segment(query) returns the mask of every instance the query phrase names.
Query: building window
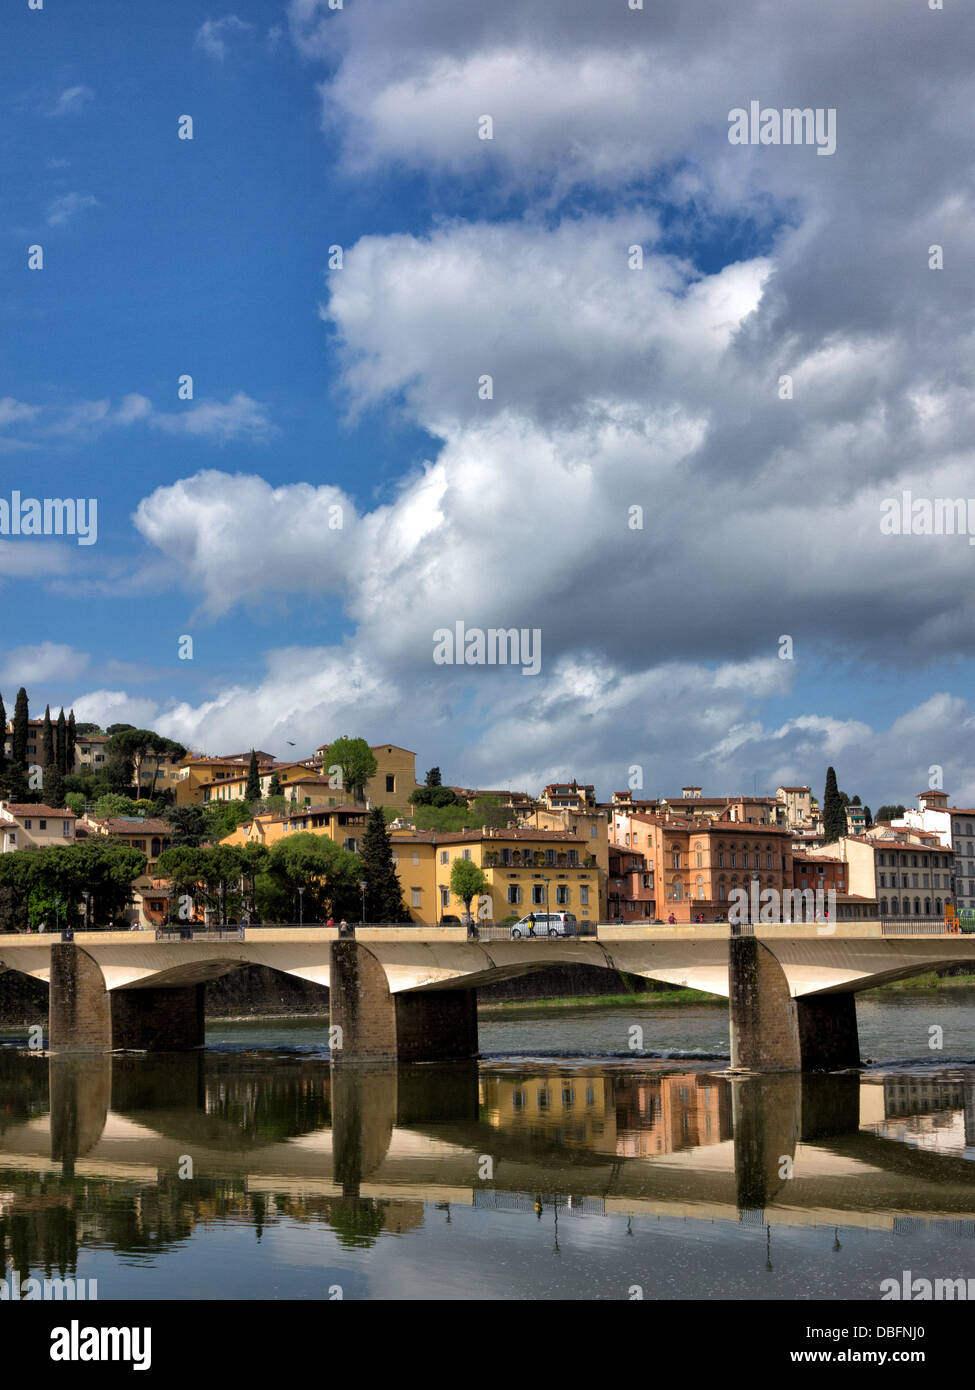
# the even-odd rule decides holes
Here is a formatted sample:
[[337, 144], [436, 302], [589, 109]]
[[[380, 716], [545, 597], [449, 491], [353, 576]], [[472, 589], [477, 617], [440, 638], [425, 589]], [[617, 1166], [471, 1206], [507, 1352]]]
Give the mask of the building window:
[[411, 899], [413, 908], [419, 908], [421, 905], [421, 889], [415, 887], [411, 889]]
[[46, 819], [40, 819], [39, 822], [39, 829], [43, 831], [47, 829], [47, 824]]
[[556, 890], [556, 904], [564, 906], [569, 904], [569, 889], [567, 885], [559, 884]]
[[29, 831], [32, 827], [32, 820], [29, 818], [24, 820], [24, 828]]
[[412, 850], [412, 858], [411, 863], [415, 866], [419, 865], [420, 861], [420, 856], [418, 850]]
[[471, 858], [471, 851], [469, 848], [463, 850], [463, 858], [469, 861]]
[[449, 861], [449, 856], [448, 851], [442, 850], [440, 853], [440, 863], [445, 866]]
[[449, 889], [442, 886], [440, 890], [441, 902], [441, 907], [445, 908], [449, 906], [449, 900], [450, 896]]
[[589, 906], [589, 890], [588, 886], [580, 886], [580, 902], [582, 906]]
[[395, 793], [395, 775], [386, 775], [385, 780], [385, 789], [387, 793]]
[[521, 889], [520, 885], [512, 884], [508, 884], [507, 899], [509, 905], [520, 905], [521, 901]]
[[532, 884], [532, 901], [533, 905], [542, 905], [545, 900], [545, 884]]

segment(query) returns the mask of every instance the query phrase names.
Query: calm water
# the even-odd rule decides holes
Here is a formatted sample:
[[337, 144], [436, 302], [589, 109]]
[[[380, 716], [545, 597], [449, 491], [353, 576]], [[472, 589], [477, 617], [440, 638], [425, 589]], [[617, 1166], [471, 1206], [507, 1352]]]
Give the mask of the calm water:
[[[181, 1056], [42, 1057], [8, 1046], [0, 1050], [0, 1260], [7, 1274], [68, 1274], [97, 1279], [100, 1298], [311, 1298], [508, 1299], [629, 1299], [638, 1287], [646, 1298], [877, 1299], [887, 1277], [975, 1278], [975, 1061], [975, 998], [968, 992], [859, 1003], [862, 1051], [887, 1060], [863, 1074], [733, 1080], [723, 1073], [727, 1042], [726, 1012], [708, 1007], [578, 1010], [482, 1021], [480, 1064], [390, 1069], [331, 1069], [324, 1048], [325, 1020], [211, 1025], [207, 1053]], [[645, 1050], [671, 1054], [663, 1060], [628, 1052], [628, 1028], [643, 1026]], [[941, 1052], [927, 1047], [933, 1025], [945, 1030]]]

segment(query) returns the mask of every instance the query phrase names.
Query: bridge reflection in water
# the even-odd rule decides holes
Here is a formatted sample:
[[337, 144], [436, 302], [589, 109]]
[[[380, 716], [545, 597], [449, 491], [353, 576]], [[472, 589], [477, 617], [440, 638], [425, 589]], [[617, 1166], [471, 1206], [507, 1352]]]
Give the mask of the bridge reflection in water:
[[52, 1056], [44, 1060], [6, 1051], [0, 1056], [0, 1259], [24, 1270], [39, 1265], [71, 1272], [80, 1246], [109, 1245], [117, 1251], [156, 1252], [188, 1237], [200, 1221], [247, 1219], [260, 1230], [285, 1216], [328, 1225], [345, 1245], [367, 1245], [383, 1233], [421, 1227], [426, 1206], [594, 1212], [604, 1214], [897, 1230], [899, 1220], [947, 1223], [955, 1235], [975, 1234], [975, 1072], [865, 1080], [857, 1075], [783, 1075], [734, 1079], [714, 1072], [614, 1068], [455, 1064], [426, 1068], [341, 1068], [308, 1060], [199, 1053], [160, 1057]]

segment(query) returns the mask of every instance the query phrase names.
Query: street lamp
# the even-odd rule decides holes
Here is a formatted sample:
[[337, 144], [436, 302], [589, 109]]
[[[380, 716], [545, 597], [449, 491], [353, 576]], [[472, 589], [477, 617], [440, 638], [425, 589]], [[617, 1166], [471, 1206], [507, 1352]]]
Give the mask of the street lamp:
[[299, 926], [303, 926], [303, 902], [304, 886], [298, 887], [299, 901]]
[[363, 926], [365, 923], [365, 897], [367, 886], [367, 882], [364, 880], [360, 880], [359, 885], [362, 896], [362, 905], [361, 922]]
[[82, 893], [84, 905], [84, 923], [86, 931], [90, 930], [90, 906], [91, 894], [90, 890], [85, 889]]

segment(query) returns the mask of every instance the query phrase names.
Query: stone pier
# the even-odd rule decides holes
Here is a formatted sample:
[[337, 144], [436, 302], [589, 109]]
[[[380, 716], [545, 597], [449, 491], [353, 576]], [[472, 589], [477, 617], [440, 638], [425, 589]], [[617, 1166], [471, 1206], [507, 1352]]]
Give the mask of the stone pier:
[[73, 943], [52, 943], [49, 1003], [49, 1047], [54, 1052], [106, 1052], [118, 1049], [157, 1051], [183, 1051], [202, 1047], [205, 1043], [204, 984], [174, 987], [146, 987], [108, 991], [100, 965], [85, 950]]
[[860, 1056], [854, 993], [850, 992], [793, 997], [783, 968], [770, 949], [753, 935], [735, 935], [729, 939], [729, 994], [732, 1067], [763, 1072], [832, 1070], [859, 1066]]
[[352, 1062], [416, 1062], [466, 1059], [475, 1056], [478, 1049], [476, 995], [475, 989], [416, 990], [407, 994], [391, 993], [383, 965], [370, 949], [355, 941], [339, 940], [331, 944], [330, 975], [330, 1024], [341, 1028], [341, 1046], [336, 1042], [331, 1051], [333, 1063]]

